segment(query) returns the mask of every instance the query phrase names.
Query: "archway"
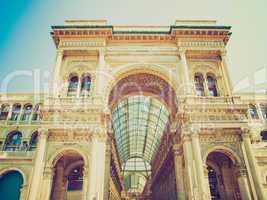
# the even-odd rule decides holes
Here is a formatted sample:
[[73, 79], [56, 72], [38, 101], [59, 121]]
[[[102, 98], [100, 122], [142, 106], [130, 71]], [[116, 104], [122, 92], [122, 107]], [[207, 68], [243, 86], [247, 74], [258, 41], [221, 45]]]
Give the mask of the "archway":
[[18, 200], [20, 199], [21, 189], [23, 185], [23, 177], [21, 173], [17, 171], [13, 170], [12, 170], [10, 171], [9, 171], [0, 176], [0, 188], [1, 200]]
[[213, 200], [236, 200], [241, 199], [240, 197], [240, 193], [236, 172], [238, 170], [235, 161], [234, 161], [226, 154], [222, 152], [216, 151], [214, 151], [208, 154], [206, 162], [207, 166], [209, 183], [211, 198]]
[[82, 199], [83, 187], [83, 179], [84, 161], [82, 156], [78, 153], [75, 151], [71, 150], [69, 151], [63, 152], [62, 156], [57, 160], [55, 161], [54, 166], [53, 186], [52, 187], [51, 195], [50, 199], [53, 200], [62, 200], [66, 199], [71, 200], [78, 199]]
[[171, 85], [159, 76], [152, 74], [140, 72], [140, 73], [129, 74], [116, 82], [111, 91], [109, 97], [109, 105], [112, 115], [112, 126], [114, 133], [118, 155], [123, 169], [124, 188], [128, 197], [136, 197], [137, 199], [148, 192], [150, 188], [147, 191], [146, 183], [150, 184], [149, 181], [151, 178], [151, 164], [159, 148], [163, 134], [167, 131], [171, 120], [175, 115], [178, 109], [175, 91]]

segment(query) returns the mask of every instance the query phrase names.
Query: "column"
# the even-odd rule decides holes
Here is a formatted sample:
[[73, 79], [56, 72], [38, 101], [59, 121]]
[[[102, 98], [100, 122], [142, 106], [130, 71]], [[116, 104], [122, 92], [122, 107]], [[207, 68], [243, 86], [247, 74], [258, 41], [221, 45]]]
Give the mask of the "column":
[[233, 91], [232, 84], [229, 73], [228, 68], [226, 53], [225, 49], [224, 51], [221, 51], [221, 65], [223, 76], [224, 81], [226, 86], [227, 93], [230, 97], [232, 94], [232, 89]]
[[245, 200], [250, 200], [252, 199], [250, 193], [247, 177], [246, 169], [238, 169], [237, 174], [237, 179], [241, 195], [241, 198]]
[[261, 107], [259, 103], [255, 103], [257, 104], [255, 105], [257, 109], [259, 116], [259, 118], [263, 121], [265, 121], [262, 111]]
[[29, 200], [34, 200], [39, 199], [39, 197], [40, 193], [37, 191], [40, 191], [40, 185], [43, 175], [44, 168], [45, 162], [45, 157], [47, 140], [48, 132], [47, 130], [40, 130], [39, 133], [38, 138], [38, 142], [35, 154], [34, 166], [33, 171], [32, 178], [30, 186]]
[[94, 138], [92, 139], [91, 150], [91, 156], [89, 165], [90, 167], [89, 194], [89, 200], [100, 200], [104, 199], [104, 193], [105, 183], [104, 185], [105, 179], [105, 166], [106, 158], [105, 160], [106, 144], [106, 139], [105, 141], [103, 134], [101, 137], [101, 133], [98, 133], [98, 138]]
[[56, 62], [55, 66], [54, 71], [52, 86], [53, 91], [54, 95], [54, 97], [58, 97], [60, 90], [60, 84], [59, 86], [60, 80], [60, 71], [62, 63], [64, 53], [63, 50], [59, 49], [57, 51]]
[[206, 189], [207, 199], [211, 199], [210, 187], [209, 182], [208, 169], [207, 168], [208, 166], [204, 164], [204, 174]]
[[88, 185], [89, 179], [89, 170], [88, 166], [84, 166], [83, 169], [83, 195], [82, 200], [87, 200], [88, 198], [88, 193], [89, 183]]
[[255, 157], [254, 157], [252, 148], [251, 143], [250, 134], [248, 129], [244, 129], [243, 132], [242, 137], [244, 145], [246, 155], [247, 155], [249, 167], [251, 172], [252, 177], [255, 187], [258, 199], [265, 200], [267, 200], [267, 196], [265, 196], [263, 189], [262, 182], [261, 184], [259, 170], [257, 165]]
[[97, 95], [101, 95], [105, 92], [102, 90], [104, 90], [106, 83], [106, 82], [108, 79], [109, 78], [108, 75], [105, 70], [106, 69], [105, 54], [104, 49], [100, 49], [99, 52], [98, 69], [97, 78], [96, 93]]
[[205, 179], [204, 172], [204, 167], [201, 154], [201, 150], [199, 140], [199, 134], [194, 131], [193, 131], [191, 135], [192, 141], [192, 146], [195, 163], [197, 177], [199, 192], [199, 198], [205, 200], [207, 199]]
[[176, 183], [177, 199], [180, 200], [184, 200], [186, 199], [185, 195], [184, 180], [184, 176], [182, 163], [183, 163], [182, 151], [181, 147], [174, 145], [173, 147], [174, 163], [175, 167]]
[[40, 200], [50, 200], [50, 196], [52, 192], [52, 186], [54, 173], [52, 168], [48, 167], [46, 167], [44, 171], [43, 176], [42, 184], [41, 186], [42, 190], [38, 191], [41, 193], [40, 198]]
[[187, 95], [191, 95], [193, 94], [192, 85], [190, 81], [189, 69], [186, 57], [186, 51], [184, 50], [180, 50], [179, 52], [181, 59], [182, 66], [183, 70], [184, 80], [184, 94]]
[[186, 184], [187, 188], [186, 189], [187, 192], [186, 199], [195, 199], [194, 190], [195, 186], [194, 182], [193, 165], [192, 149], [190, 137], [188, 133], [186, 133], [182, 135], [183, 149], [185, 165]]

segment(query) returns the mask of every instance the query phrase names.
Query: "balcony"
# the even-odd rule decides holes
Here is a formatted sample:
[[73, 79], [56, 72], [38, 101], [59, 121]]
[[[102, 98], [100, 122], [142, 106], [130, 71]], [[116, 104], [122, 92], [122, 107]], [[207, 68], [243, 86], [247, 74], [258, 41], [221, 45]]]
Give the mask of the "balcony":
[[34, 145], [28, 147], [26, 146], [20, 145], [22, 146], [13, 145], [10, 145], [6, 146], [4, 148], [0, 147], [2, 150], [0, 152], [0, 159], [32, 159], [35, 153], [36, 146]]

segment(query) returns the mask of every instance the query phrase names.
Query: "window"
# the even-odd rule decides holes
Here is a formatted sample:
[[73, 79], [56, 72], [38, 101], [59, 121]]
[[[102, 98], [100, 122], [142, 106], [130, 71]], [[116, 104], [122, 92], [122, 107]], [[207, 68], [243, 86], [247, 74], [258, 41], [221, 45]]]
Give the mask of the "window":
[[21, 143], [22, 134], [20, 132], [14, 131], [16, 132], [13, 132], [9, 134], [8, 134], [5, 145], [5, 151], [15, 151], [20, 149]]
[[209, 93], [211, 96], [218, 96], [218, 94], [216, 80], [216, 79], [212, 77], [214, 76], [209, 75], [207, 77], [207, 82]]
[[75, 76], [71, 75], [69, 80], [68, 93], [67, 95], [70, 96], [76, 96], [77, 92], [78, 84], [78, 76]]
[[196, 74], [194, 78], [195, 82], [195, 87], [197, 96], [205, 96], [204, 87], [204, 80], [202, 74]]
[[267, 106], [265, 105], [261, 105], [261, 108], [262, 114], [265, 120], [266, 118], [267, 120]]
[[21, 109], [21, 105], [19, 104], [14, 104], [12, 110], [11, 121], [17, 121], [19, 118]]
[[85, 76], [83, 76], [81, 83], [81, 91], [80, 95], [83, 96], [88, 96], [89, 94], [91, 83], [91, 79], [89, 75]]
[[35, 105], [33, 112], [32, 120], [35, 121], [39, 121], [41, 118], [40, 108], [40, 104], [36, 104], [38, 105]]
[[23, 114], [21, 118], [22, 121], [29, 121], [30, 119], [30, 118], [32, 111], [32, 105], [30, 104], [26, 104], [23, 109]]
[[77, 191], [82, 190], [83, 182], [83, 167], [82, 165], [78, 167], [73, 168], [68, 177], [68, 191]]
[[259, 119], [259, 118], [256, 107], [254, 106], [256, 105], [250, 104], [249, 107], [249, 112], [253, 120], [254, 119]]
[[8, 104], [3, 104], [1, 107], [0, 120], [6, 120], [8, 116], [10, 107]]
[[267, 131], [262, 131], [261, 134], [262, 140], [267, 141]]
[[31, 151], [35, 149], [36, 149], [38, 140], [38, 133], [36, 130], [32, 135], [31, 137], [29, 150]]
[[213, 169], [209, 166], [208, 167], [208, 175], [209, 185], [210, 189], [211, 197], [212, 200], [216, 200], [220, 199], [220, 193], [219, 195], [218, 185], [217, 176], [215, 170]]

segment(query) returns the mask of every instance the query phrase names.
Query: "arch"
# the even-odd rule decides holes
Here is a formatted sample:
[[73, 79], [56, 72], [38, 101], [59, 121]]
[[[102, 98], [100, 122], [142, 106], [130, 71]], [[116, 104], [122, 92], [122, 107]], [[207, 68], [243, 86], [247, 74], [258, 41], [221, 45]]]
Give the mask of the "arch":
[[78, 151], [74, 150], [68, 150], [62, 151], [55, 158], [52, 163], [53, 165], [54, 172], [53, 179], [53, 187], [51, 188], [51, 192], [50, 199], [54, 200], [61, 199], [62, 199], [73, 194], [72, 192], [75, 191], [78, 196], [77, 198], [82, 198], [83, 191], [87, 191], [83, 183], [84, 177], [88, 175], [87, 174], [85, 175], [84, 172], [85, 165], [85, 161], [82, 155]]
[[5, 173], [1, 173], [0, 180], [0, 189], [1, 199], [6, 200], [19, 200], [21, 195], [21, 188], [22, 188], [24, 183], [24, 179], [22, 173], [19, 172], [21, 171], [15, 170], [7, 170], [9, 171], [5, 171]]
[[174, 116], [178, 109], [176, 93], [173, 87], [166, 81], [159, 76], [152, 73], [135, 72], [128, 74], [124, 75], [119, 79], [117, 81], [113, 86], [109, 94], [108, 103], [111, 108], [112, 109], [116, 103], [120, 101], [123, 97], [134, 94], [150, 96], [158, 96], [160, 100], [164, 102], [164, 103]]
[[36, 149], [38, 141], [38, 131], [34, 131], [31, 136], [31, 138], [29, 144], [29, 150], [33, 150]]
[[131, 74], [138, 73], [148, 73], [159, 77], [164, 80], [172, 87], [176, 90], [177, 88], [178, 90], [178, 83], [176, 82], [177, 78], [173, 72], [172, 70], [167, 70], [169, 66], [159, 64], [151, 63], [129, 63], [131, 64], [126, 64], [118, 66], [112, 71], [111, 75], [113, 79], [113, 83], [111, 84], [111, 88], [115, 85], [118, 80], [123, 78]]
[[12, 110], [11, 119], [12, 121], [16, 121], [19, 120], [20, 113], [21, 109], [21, 104], [17, 103], [13, 105]]
[[68, 80], [68, 87], [67, 96], [75, 96], [77, 93], [79, 81], [79, 76], [75, 73], [70, 73]]
[[205, 152], [203, 156], [203, 162], [205, 163], [207, 160], [209, 154], [215, 152], [219, 152], [224, 154], [230, 158], [233, 163], [234, 164], [240, 166], [242, 162], [241, 161], [240, 157], [231, 149], [227, 147], [223, 146], [215, 146], [213, 147], [212, 147]]
[[8, 104], [3, 104], [1, 105], [0, 116], [0, 120], [6, 120], [8, 116], [10, 109], [10, 105]]
[[29, 121], [30, 119], [31, 114], [32, 112], [32, 108], [33, 108], [32, 104], [28, 103], [24, 105], [23, 108], [23, 113], [21, 119], [23, 121]]
[[65, 155], [63, 154], [69, 151], [73, 151], [76, 152], [81, 155], [84, 161], [84, 165], [87, 166], [89, 166], [89, 160], [90, 154], [89, 154], [83, 150], [79, 148], [71, 147], [67, 147], [60, 149], [54, 152], [53, 152], [52, 156], [48, 159], [47, 166], [50, 167], [54, 167], [58, 160], [63, 156]]
[[39, 103], [35, 105], [33, 110], [32, 119], [34, 121], [39, 121], [41, 118], [41, 111], [40, 110], [41, 104]]
[[22, 133], [18, 131], [13, 131], [9, 133], [6, 138], [5, 143], [4, 150], [7, 151], [15, 151], [20, 149], [22, 141]]
[[198, 72], [197, 71], [194, 75], [194, 80], [195, 84], [196, 94], [199, 96], [205, 96], [204, 81], [204, 77], [202, 73]]
[[0, 170], [0, 177], [4, 175], [6, 173], [10, 171], [17, 171], [22, 175], [23, 179], [23, 184], [26, 185], [27, 185], [27, 181], [28, 182], [26, 174], [23, 169], [15, 167], [6, 167], [8, 168], [4, 168]]
[[86, 73], [82, 75], [81, 79], [81, 83], [80, 96], [88, 96], [91, 88], [91, 75], [87, 73]]
[[217, 80], [216, 76], [212, 73], [207, 73], [207, 75], [206, 76], [208, 89], [211, 96], [219, 96], [217, 81]]

